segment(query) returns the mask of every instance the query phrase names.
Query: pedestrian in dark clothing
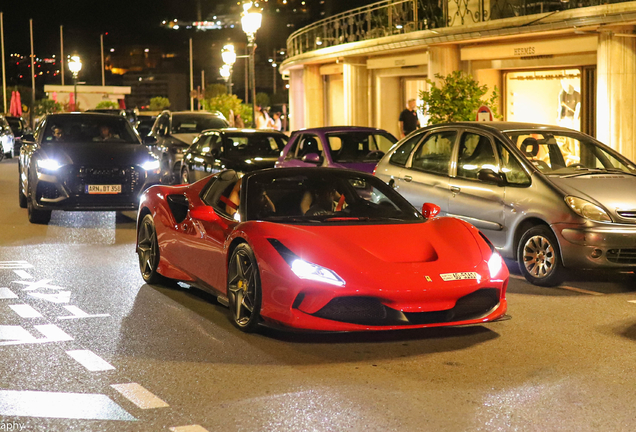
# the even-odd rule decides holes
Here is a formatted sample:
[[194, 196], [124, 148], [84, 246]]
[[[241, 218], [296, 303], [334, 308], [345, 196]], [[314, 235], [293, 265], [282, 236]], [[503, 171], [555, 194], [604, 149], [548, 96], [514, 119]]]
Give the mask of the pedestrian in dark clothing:
[[408, 100], [406, 109], [402, 111], [399, 117], [399, 123], [400, 127], [401, 137], [403, 137], [420, 127], [418, 116], [416, 110], [416, 101], [417, 100], [413, 99]]

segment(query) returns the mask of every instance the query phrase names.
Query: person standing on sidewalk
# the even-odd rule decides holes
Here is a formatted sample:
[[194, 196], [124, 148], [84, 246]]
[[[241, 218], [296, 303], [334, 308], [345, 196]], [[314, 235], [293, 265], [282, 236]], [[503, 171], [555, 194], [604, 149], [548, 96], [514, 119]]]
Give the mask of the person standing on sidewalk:
[[409, 99], [406, 106], [406, 109], [402, 111], [399, 117], [399, 122], [401, 137], [402, 138], [410, 133], [420, 127], [418, 116], [416, 110], [416, 99]]

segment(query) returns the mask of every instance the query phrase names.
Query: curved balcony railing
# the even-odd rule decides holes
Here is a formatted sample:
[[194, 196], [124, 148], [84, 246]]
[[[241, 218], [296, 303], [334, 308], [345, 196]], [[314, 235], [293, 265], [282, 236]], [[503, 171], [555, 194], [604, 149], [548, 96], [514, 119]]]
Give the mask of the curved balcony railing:
[[439, 27], [452, 27], [505, 18], [530, 15], [605, 4], [625, 2], [631, 0], [385, 0], [373, 4], [347, 11], [319, 21], [295, 31], [287, 40], [287, 56], [292, 57], [315, 50], [332, 46]]

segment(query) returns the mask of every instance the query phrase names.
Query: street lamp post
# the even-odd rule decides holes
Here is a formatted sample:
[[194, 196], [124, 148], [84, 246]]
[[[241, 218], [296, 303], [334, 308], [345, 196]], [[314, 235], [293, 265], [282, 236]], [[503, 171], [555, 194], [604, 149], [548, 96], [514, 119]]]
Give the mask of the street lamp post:
[[244, 9], [241, 20], [243, 30], [246, 34], [248, 39], [249, 63], [249, 70], [251, 89], [253, 118], [252, 119], [252, 127], [256, 128], [256, 112], [255, 108], [256, 104], [255, 98], [256, 94], [255, 79], [255, 69], [254, 65], [255, 59], [255, 39], [256, 33], [261, 26], [262, 14], [259, 8], [257, 8], [251, 1], [243, 4], [243, 9]]
[[[224, 65], [221, 69], [221, 76], [225, 79], [228, 84], [228, 94], [232, 95], [232, 72], [233, 66], [236, 61], [237, 56], [232, 44], [228, 44], [223, 47], [222, 54], [221, 52]], [[227, 73], [227, 77], [225, 77], [224, 73]], [[224, 67], [226, 68], [224, 72]]]
[[224, 64], [219, 70], [221, 76], [225, 81], [228, 88], [228, 94], [231, 94], [231, 68], [228, 64]]
[[82, 67], [82, 64], [79, 55], [73, 55], [68, 62], [68, 67], [72, 74], [74, 82], [74, 105], [73, 110], [77, 112], [77, 89], [78, 75]]

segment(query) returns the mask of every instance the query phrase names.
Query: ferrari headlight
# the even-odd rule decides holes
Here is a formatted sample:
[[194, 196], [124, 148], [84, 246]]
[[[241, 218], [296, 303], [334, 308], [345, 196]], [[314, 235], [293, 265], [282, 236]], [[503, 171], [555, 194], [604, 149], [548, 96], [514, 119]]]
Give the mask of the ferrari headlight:
[[491, 279], [495, 279], [499, 274], [503, 266], [503, 260], [499, 253], [493, 252], [488, 262], [488, 266]]
[[142, 168], [147, 171], [149, 171], [158, 170], [160, 167], [160, 161], [158, 160], [151, 160], [153, 161], [144, 162], [146, 163], [142, 164]]
[[345, 281], [341, 278], [333, 271], [324, 267], [311, 263], [301, 259], [295, 259], [290, 266], [292, 270], [299, 278], [313, 280], [328, 283], [334, 285], [341, 286], [345, 286]]
[[583, 217], [595, 221], [606, 222], [610, 222], [612, 221], [610, 217], [606, 211], [600, 207], [584, 199], [572, 196], [567, 196], [565, 199], [566, 202], [574, 212]]
[[57, 161], [53, 159], [38, 159], [37, 162], [37, 170], [41, 172], [44, 171], [57, 171], [62, 165]]

